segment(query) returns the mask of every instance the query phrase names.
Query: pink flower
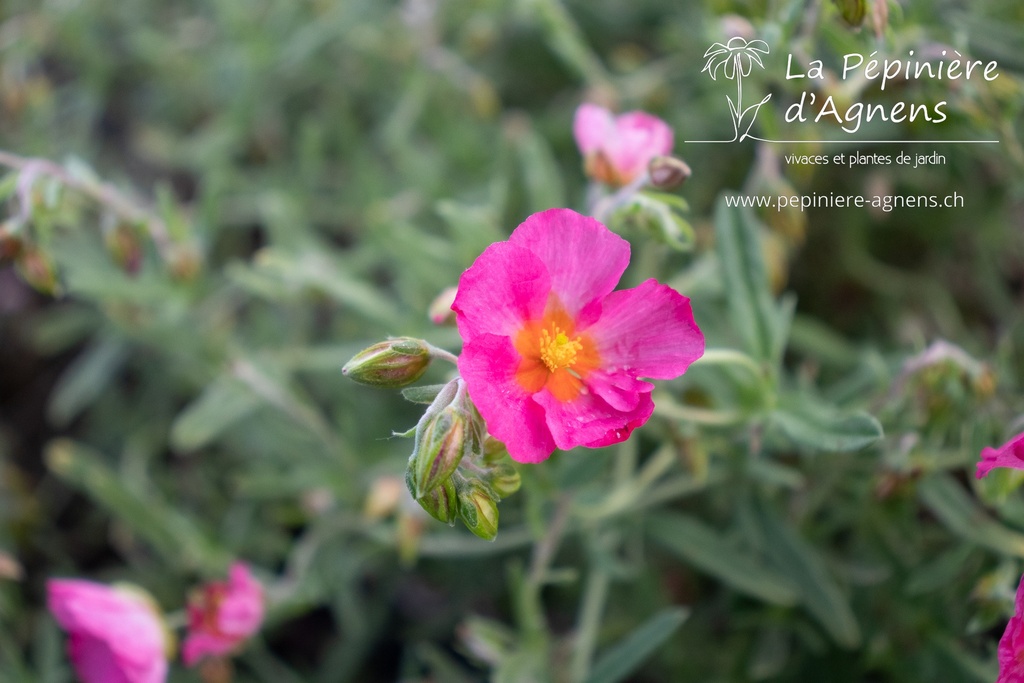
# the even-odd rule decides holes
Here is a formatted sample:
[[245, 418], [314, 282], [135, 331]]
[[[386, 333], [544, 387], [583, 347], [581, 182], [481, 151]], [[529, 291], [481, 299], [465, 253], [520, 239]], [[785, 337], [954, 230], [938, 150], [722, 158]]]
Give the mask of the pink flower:
[[1014, 437], [1008, 442], [997, 449], [989, 447], [984, 448], [981, 453], [981, 459], [977, 464], [976, 477], [980, 479], [985, 476], [993, 469], [997, 467], [1006, 467], [1024, 470], [1024, 432]]
[[1000, 667], [999, 677], [995, 683], [1024, 683], [1024, 578], [1023, 576], [1016, 593], [1015, 606], [1015, 612], [1009, 621], [999, 643], [998, 656]]
[[188, 634], [184, 642], [182, 654], [185, 665], [192, 666], [205, 656], [222, 656], [235, 652], [246, 639], [255, 633], [261, 626], [264, 614], [264, 599], [262, 586], [253, 578], [246, 565], [240, 562], [236, 562], [231, 565], [228, 582], [211, 582], [204, 585], [191, 596], [187, 608], [189, 621]]
[[505, 443], [512, 458], [523, 463], [545, 460], [556, 448], [601, 447], [625, 440], [633, 429], [645, 423], [653, 411], [652, 385], [638, 378], [670, 379], [681, 375], [691, 363], [703, 354], [704, 339], [692, 316], [689, 300], [670, 288], [651, 279], [630, 290], [612, 291], [629, 262], [629, 244], [597, 221], [566, 209], [551, 209], [528, 217], [506, 241], [490, 245], [461, 277], [453, 307], [465, 348], [457, 364], [471, 396], [492, 435]]
[[166, 680], [169, 639], [155, 605], [143, 592], [127, 588], [113, 588], [95, 582], [68, 579], [47, 581], [48, 607], [61, 627], [69, 633], [69, 656], [82, 683], [161, 683]]
[[620, 186], [628, 184], [642, 174], [653, 157], [670, 154], [673, 148], [673, 133], [670, 127], [661, 119], [640, 111], [629, 112], [615, 118], [610, 111], [597, 105], [586, 103], [577, 108], [573, 126], [574, 137], [585, 160], [585, 169], [588, 176], [611, 186]]

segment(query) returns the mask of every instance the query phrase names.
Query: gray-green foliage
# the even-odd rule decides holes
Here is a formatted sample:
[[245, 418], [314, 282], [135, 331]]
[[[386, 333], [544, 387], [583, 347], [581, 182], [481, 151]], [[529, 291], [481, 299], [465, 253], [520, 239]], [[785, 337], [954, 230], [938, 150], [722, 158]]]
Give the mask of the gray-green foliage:
[[[0, 7], [0, 150], [59, 162], [71, 185], [39, 175], [28, 207], [18, 202], [15, 174], [0, 177], [4, 216], [32, 215], [19, 229], [36, 252], [21, 275], [64, 291], [56, 300], [33, 294], [7, 269], [0, 272], [0, 544], [27, 572], [22, 582], [0, 578], [0, 681], [71, 681], [60, 634], [43, 609], [44, 580], [52, 575], [135, 581], [174, 611], [198, 580], [220, 576], [235, 556], [254, 564], [272, 600], [267, 627], [236, 661], [238, 682], [275, 681], [992, 681], [995, 641], [1009, 613], [1024, 554], [1024, 506], [1015, 472], [972, 478], [978, 451], [1021, 430], [1024, 337], [1021, 211], [1024, 10], [1016, 1], [891, 3], [883, 36], [846, 26], [833, 3], [498, 0], [455, 2], [357, 0], [160, 2], [10, 0]], [[557, 204], [583, 209], [584, 181], [570, 130], [574, 106], [588, 95], [651, 111], [668, 120], [694, 176], [675, 195], [644, 193], [608, 218], [634, 245], [628, 284], [656, 276], [691, 297], [710, 352], [682, 378], [659, 385], [652, 421], [618, 448], [557, 454], [545, 464], [520, 467], [521, 490], [501, 504], [501, 528], [491, 544], [400, 506], [387, 515], [366, 514], [367, 492], [404, 472], [410, 441], [388, 438], [422, 413], [398, 394], [348, 383], [339, 370], [356, 352], [388, 336], [413, 336], [457, 352], [456, 331], [429, 324], [427, 307], [490, 242], [502, 239], [528, 214]], [[838, 63], [842, 53], [940, 43], [1000, 61], [1002, 78], [957, 90], [937, 83], [902, 83], [899, 98], [949, 100], [951, 138], [999, 137], [1000, 146], [950, 147], [946, 166], [895, 174], [888, 168], [789, 167], [753, 144], [686, 146], [681, 140], [728, 138], [723, 85], [698, 77], [702, 53], [721, 33], [725, 14], [742, 13], [766, 40]], [[959, 193], [971, 203], [966, 210], [762, 212], [728, 208], [722, 196], [742, 186], [745, 191]], [[783, 99], [800, 91], [777, 58], [744, 85]], [[782, 107], [763, 107], [757, 123], [769, 137], [783, 137]], [[422, 383], [444, 383], [450, 368], [434, 362]], [[939, 338], [966, 351], [927, 354]], [[105, 182], [128, 204], [104, 201]], [[410, 390], [411, 400], [431, 402], [430, 391]], [[172, 681], [200, 680], [178, 666]]]

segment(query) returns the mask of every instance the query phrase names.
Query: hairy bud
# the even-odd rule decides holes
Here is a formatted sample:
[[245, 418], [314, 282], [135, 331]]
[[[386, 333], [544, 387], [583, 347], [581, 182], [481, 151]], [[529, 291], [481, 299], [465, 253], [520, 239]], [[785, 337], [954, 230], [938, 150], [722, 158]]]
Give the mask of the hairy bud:
[[414, 382], [422, 376], [431, 362], [431, 354], [426, 342], [414, 338], [400, 337], [377, 343], [358, 353], [343, 366], [342, 373], [357, 382], [373, 386], [392, 388], [402, 387]]

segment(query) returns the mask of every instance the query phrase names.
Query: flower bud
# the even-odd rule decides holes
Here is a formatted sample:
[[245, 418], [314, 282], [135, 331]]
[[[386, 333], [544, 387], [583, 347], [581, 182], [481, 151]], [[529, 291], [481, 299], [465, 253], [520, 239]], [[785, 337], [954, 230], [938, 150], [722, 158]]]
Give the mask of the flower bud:
[[172, 277], [178, 282], [191, 282], [198, 276], [202, 267], [202, 256], [197, 245], [181, 243], [172, 245], [167, 256], [167, 264]]
[[488, 435], [484, 441], [482, 453], [483, 462], [487, 464], [496, 464], [501, 462], [508, 458], [508, 453], [507, 448], [504, 443]]
[[21, 254], [23, 248], [23, 242], [20, 236], [17, 235], [10, 222], [6, 222], [0, 225], [0, 265], [15, 259]]
[[449, 405], [435, 415], [425, 419], [417, 427], [414, 451], [409, 464], [409, 469], [412, 474], [414, 497], [419, 498], [442, 484], [456, 469], [465, 455], [472, 440], [470, 436], [471, 426], [466, 414], [454, 405]]
[[104, 235], [105, 244], [115, 263], [129, 275], [133, 276], [137, 274], [142, 264], [142, 247], [137, 232], [128, 225], [120, 223], [111, 229], [106, 231]]
[[469, 480], [460, 489], [458, 493], [459, 507], [459, 514], [467, 528], [479, 537], [485, 540], [493, 540], [497, 534], [499, 518], [497, 504], [487, 486], [478, 480]]
[[521, 477], [517, 469], [510, 462], [505, 462], [497, 464], [485, 473], [484, 478], [485, 482], [499, 499], [507, 497], [519, 490], [521, 483]]
[[692, 174], [690, 167], [681, 159], [668, 155], [653, 157], [649, 163], [648, 170], [651, 185], [657, 189], [670, 190], [680, 185], [688, 179]]
[[[448, 477], [441, 485], [429, 491], [422, 497], [416, 498], [416, 502], [429, 514], [439, 521], [453, 525], [458, 514], [458, 498], [452, 476]], [[415, 489], [412, 479], [412, 469], [406, 472], [406, 486], [415, 499]]]
[[22, 252], [16, 262], [17, 268], [26, 282], [39, 291], [45, 294], [56, 296], [62, 292], [57, 276], [55, 265], [50, 257], [37, 248], [29, 248]]
[[399, 478], [392, 476], [382, 476], [375, 479], [372, 483], [364, 505], [363, 513], [366, 518], [372, 520], [382, 519], [390, 515], [396, 510], [402, 499], [402, 483]]
[[839, 10], [844, 21], [851, 27], [859, 27], [863, 22], [866, 12], [866, 0], [832, 0]]
[[457, 287], [448, 287], [439, 294], [430, 304], [428, 310], [428, 318], [436, 325], [440, 325], [450, 326], [455, 325], [456, 319], [456, 314], [451, 308], [457, 294]]
[[380, 387], [397, 388], [413, 383], [423, 375], [431, 361], [430, 349], [424, 341], [407, 337], [399, 337], [375, 344], [358, 353], [343, 366], [341, 373], [360, 383]]

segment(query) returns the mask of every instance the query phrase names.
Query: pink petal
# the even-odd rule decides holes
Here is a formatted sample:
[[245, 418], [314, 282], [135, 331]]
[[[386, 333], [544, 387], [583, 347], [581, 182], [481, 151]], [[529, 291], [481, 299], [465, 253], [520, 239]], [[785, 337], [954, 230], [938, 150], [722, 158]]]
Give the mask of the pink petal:
[[604, 108], [590, 103], [584, 103], [577, 108], [574, 118], [573, 127], [573, 133], [581, 153], [585, 156], [600, 149], [603, 143], [613, 135], [615, 130], [615, 122], [611, 112]]
[[[509, 237], [509, 244], [529, 250], [543, 263], [550, 278], [550, 287], [568, 313], [574, 317], [589, 303], [610, 293], [615, 287], [629, 263], [630, 251], [629, 243], [596, 220], [567, 209], [551, 209], [531, 215]], [[491, 332], [508, 334], [492, 328]]]
[[984, 448], [980, 455], [981, 459], [977, 464], [976, 477], [980, 479], [985, 476], [993, 469], [999, 467], [1005, 467], [1024, 470], [1024, 433], [1017, 435], [997, 449], [988, 447]]
[[164, 653], [165, 635], [157, 616], [144, 600], [101, 584], [80, 580], [52, 580], [47, 583], [48, 607], [60, 625], [70, 634], [69, 653], [79, 675], [87, 683], [104, 683], [122, 681], [129, 683], [160, 683], [166, 678], [167, 664]]
[[603, 367], [611, 371], [620, 371], [632, 376], [656, 379], [671, 379], [683, 374], [689, 365], [704, 354], [704, 337], [694, 320], [689, 300], [668, 286], [649, 279], [635, 288], [613, 292], [603, 299], [600, 319], [585, 331], [596, 340]]
[[533, 396], [534, 400], [544, 408], [547, 424], [556, 445], [559, 449], [568, 450], [577, 446], [600, 447], [620, 442], [628, 438], [633, 429], [645, 423], [653, 411], [653, 404], [648, 393], [640, 393], [635, 408], [627, 411], [616, 410], [603, 399], [593, 393], [582, 393], [574, 400], [562, 402], [553, 397], [545, 388]]
[[656, 156], [670, 154], [674, 144], [673, 130], [661, 119], [641, 111], [634, 111], [619, 116], [616, 120], [616, 134], [605, 143], [604, 150], [609, 160], [623, 178], [628, 181], [639, 177], [646, 169], [651, 159]]
[[641, 400], [641, 394], [650, 393], [653, 388], [651, 384], [621, 372], [615, 373], [609, 373], [603, 370], [598, 370], [587, 376], [585, 382], [588, 390], [603, 400], [612, 408], [619, 411], [631, 411], [635, 409]]
[[490, 334], [481, 334], [466, 343], [458, 362], [458, 368], [469, 389], [470, 396], [486, 423], [490, 434], [505, 444], [511, 457], [519, 462], [534, 463], [547, 459], [556, 447], [545, 421], [544, 411], [519, 384], [515, 377], [521, 359], [509, 338]]
[[262, 623], [264, 612], [264, 598], [261, 584], [254, 579], [245, 565], [239, 562], [234, 562], [230, 570], [228, 592], [218, 609], [218, 625], [221, 631], [227, 634], [241, 638], [248, 637], [257, 631]]
[[499, 242], [489, 246], [461, 276], [452, 309], [456, 311], [458, 328], [463, 339], [468, 342], [479, 334], [488, 333], [511, 336], [521, 327], [524, 321], [540, 318], [547, 303], [551, 282], [545, 267], [539, 258], [524, 248], [507, 242]]
[[212, 656], [217, 657], [229, 654], [238, 645], [239, 640], [221, 637], [207, 632], [190, 632], [185, 639], [182, 648], [182, 659], [186, 666], [192, 666], [204, 658]]

